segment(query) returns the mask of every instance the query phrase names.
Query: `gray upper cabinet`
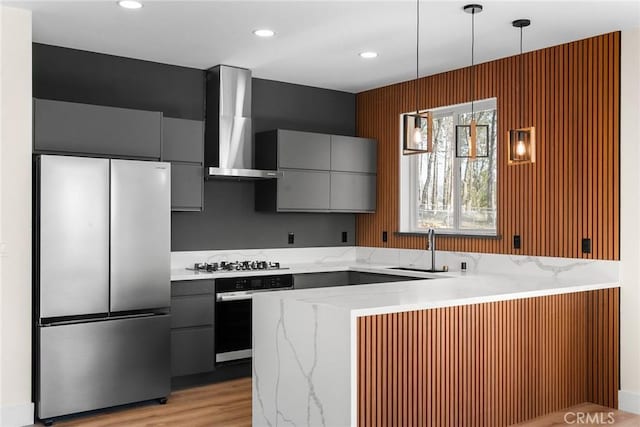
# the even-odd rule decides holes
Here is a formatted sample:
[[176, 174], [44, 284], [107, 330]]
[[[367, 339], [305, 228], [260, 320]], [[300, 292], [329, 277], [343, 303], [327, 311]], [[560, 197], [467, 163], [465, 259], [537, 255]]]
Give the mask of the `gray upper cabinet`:
[[329, 172], [319, 171], [303, 171], [285, 170], [282, 178], [278, 178], [277, 189], [277, 206], [279, 211], [328, 211], [330, 202], [330, 176]]
[[172, 211], [201, 211], [204, 207], [203, 197], [204, 181], [204, 171], [203, 167], [204, 157], [204, 123], [200, 121], [164, 117], [163, 122], [162, 160], [172, 162], [172, 200], [171, 205]]
[[161, 154], [162, 124], [162, 113], [50, 100], [34, 99], [34, 132], [33, 139], [35, 152], [60, 152], [80, 154], [92, 154], [111, 157], [159, 159]]
[[174, 211], [201, 211], [203, 207], [204, 171], [202, 165], [180, 164], [172, 163], [171, 193], [171, 209]]
[[171, 118], [165, 117], [163, 120], [163, 138], [162, 157], [163, 161], [193, 163], [202, 165], [203, 161], [204, 139], [204, 123], [201, 121]]
[[376, 205], [376, 185], [377, 145], [375, 140], [362, 138], [294, 131], [279, 129], [256, 134], [255, 155], [255, 166], [260, 169], [277, 169], [283, 173], [283, 178], [256, 182], [255, 199], [256, 209], [262, 211], [293, 212], [374, 212]]
[[331, 177], [330, 208], [332, 211], [355, 212], [374, 212], [376, 208], [376, 175], [344, 172], [331, 172]]
[[331, 170], [336, 171], [370, 173], [375, 174], [377, 167], [377, 141], [372, 139], [335, 135], [331, 135]]
[[286, 168], [323, 170], [330, 170], [331, 166], [331, 139], [330, 135], [286, 130], [278, 130], [278, 168], [288, 169]]

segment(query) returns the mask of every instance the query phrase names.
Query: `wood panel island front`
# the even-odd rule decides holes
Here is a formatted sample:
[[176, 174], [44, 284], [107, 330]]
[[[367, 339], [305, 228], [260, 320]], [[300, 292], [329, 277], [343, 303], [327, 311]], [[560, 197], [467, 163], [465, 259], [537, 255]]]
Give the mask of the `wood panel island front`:
[[572, 279], [453, 274], [446, 277], [401, 282], [264, 293], [253, 298], [253, 426], [296, 425], [343, 426], [399, 425], [506, 426], [586, 401], [616, 408], [619, 377], [619, 287], [608, 279]]

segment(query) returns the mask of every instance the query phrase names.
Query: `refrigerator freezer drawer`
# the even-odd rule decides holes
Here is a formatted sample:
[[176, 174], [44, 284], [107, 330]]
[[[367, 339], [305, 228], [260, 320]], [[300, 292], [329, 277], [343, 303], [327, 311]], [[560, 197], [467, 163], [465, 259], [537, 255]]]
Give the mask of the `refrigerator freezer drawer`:
[[170, 392], [170, 315], [157, 315], [146, 317], [112, 320], [44, 327], [39, 327], [38, 334], [40, 346], [38, 365], [39, 394], [37, 398], [37, 416], [42, 419], [140, 401], [168, 396]]

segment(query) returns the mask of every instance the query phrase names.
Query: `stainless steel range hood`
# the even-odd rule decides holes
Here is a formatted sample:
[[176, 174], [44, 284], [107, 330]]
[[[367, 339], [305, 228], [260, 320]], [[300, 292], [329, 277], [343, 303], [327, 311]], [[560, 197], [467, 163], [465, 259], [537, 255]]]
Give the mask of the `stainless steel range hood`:
[[278, 178], [281, 173], [271, 170], [259, 170], [253, 168], [253, 142], [251, 112], [251, 90], [252, 86], [250, 70], [223, 65], [219, 65], [208, 70], [206, 78], [206, 111], [205, 134], [205, 157], [206, 175], [208, 179], [224, 179], [247, 180]]

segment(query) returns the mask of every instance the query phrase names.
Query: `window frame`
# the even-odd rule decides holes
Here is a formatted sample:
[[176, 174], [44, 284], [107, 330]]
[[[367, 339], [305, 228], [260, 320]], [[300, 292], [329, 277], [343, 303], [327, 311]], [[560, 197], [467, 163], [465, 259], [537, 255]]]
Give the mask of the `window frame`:
[[[401, 155], [400, 168], [400, 233], [422, 234], [427, 232], [426, 228], [417, 228], [418, 204], [418, 181], [417, 177], [418, 167], [418, 155], [402, 155], [402, 141], [400, 137], [400, 151]], [[498, 191], [499, 171], [498, 158], [499, 134], [496, 129], [496, 140], [494, 160], [496, 167], [495, 189], [494, 193], [496, 199], [495, 228], [490, 230], [482, 229], [460, 229], [461, 212], [461, 169], [463, 158], [455, 157], [455, 133], [451, 137], [453, 138], [451, 146], [454, 172], [452, 193], [454, 218], [452, 228], [435, 228], [436, 234], [458, 236], [498, 237], [498, 220], [499, 210]], [[446, 116], [453, 115], [453, 126], [455, 131], [455, 125], [460, 124], [460, 115], [470, 112], [472, 103], [468, 102], [429, 110], [435, 119]], [[479, 111], [495, 109], [497, 114], [497, 97], [474, 101], [474, 111]], [[496, 115], [496, 128], [499, 119]], [[399, 120], [402, 126], [402, 114]]]

